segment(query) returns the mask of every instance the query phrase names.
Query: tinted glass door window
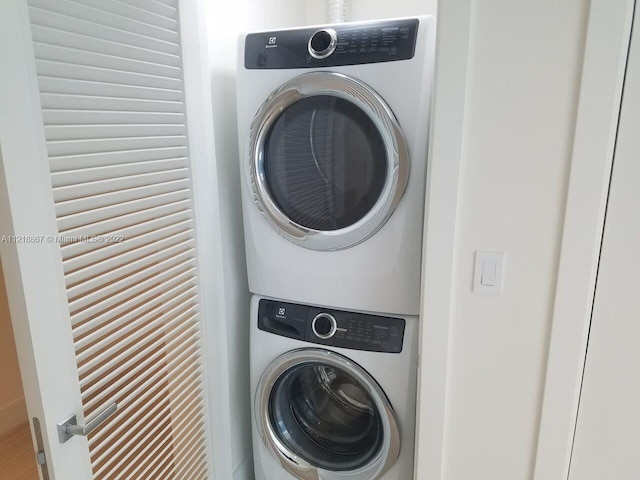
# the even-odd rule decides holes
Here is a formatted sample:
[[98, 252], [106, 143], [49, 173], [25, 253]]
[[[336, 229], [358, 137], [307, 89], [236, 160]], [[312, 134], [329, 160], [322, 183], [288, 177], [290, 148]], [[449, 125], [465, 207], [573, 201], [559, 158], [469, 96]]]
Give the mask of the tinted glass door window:
[[305, 363], [287, 370], [274, 385], [270, 398], [269, 411], [271, 425], [277, 436], [291, 451], [295, 452], [317, 467], [336, 471], [356, 469], [365, 466], [375, 458], [383, 445], [383, 434], [382, 419], [373, 399], [364, 386], [345, 371], [332, 366], [315, 363]]
[[268, 133], [264, 151], [264, 166], [266, 183], [272, 197], [282, 212], [294, 222], [306, 228], [322, 231], [338, 230], [354, 224], [368, 213], [380, 197], [387, 175], [386, 149], [380, 132], [370, 117], [354, 104], [344, 99], [329, 95], [318, 95], [305, 98], [291, 105], [282, 112]]

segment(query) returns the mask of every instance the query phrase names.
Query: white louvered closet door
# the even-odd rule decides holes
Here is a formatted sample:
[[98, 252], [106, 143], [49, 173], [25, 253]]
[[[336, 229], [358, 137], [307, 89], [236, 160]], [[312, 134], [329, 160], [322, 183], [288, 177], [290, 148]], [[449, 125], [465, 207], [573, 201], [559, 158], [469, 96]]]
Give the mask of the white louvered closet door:
[[[2, 47], [4, 85], [15, 98], [4, 99], [0, 141], [7, 189], [4, 228], [10, 216], [13, 237], [4, 236], [3, 258], [21, 273], [24, 311], [14, 302], [11, 316], [25, 316], [26, 333], [16, 332], [17, 342], [30, 340], [34, 358], [22, 354], [22, 366], [32, 360], [42, 405], [32, 401], [28, 412], [46, 426], [44, 444], [47, 461], [42, 475], [61, 480], [91, 479], [197, 480], [210, 478], [196, 233], [178, 0], [9, 0], [0, 10], [0, 27], [16, 31], [17, 53]], [[114, 404], [118, 409], [86, 437], [74, 436], [63, 444], [56, 437], [55, 424], [74, 413], [83, 424]], [[9, 25], [8, 14], [17, 25]]]

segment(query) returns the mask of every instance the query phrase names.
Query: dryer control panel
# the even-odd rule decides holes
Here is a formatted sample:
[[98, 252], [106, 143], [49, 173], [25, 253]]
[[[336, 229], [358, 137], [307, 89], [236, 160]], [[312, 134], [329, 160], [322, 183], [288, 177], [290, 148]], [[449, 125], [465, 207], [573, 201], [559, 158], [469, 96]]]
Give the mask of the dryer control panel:
[[245, 41], [245, 69], [289, 69], [354, 65], [411, 59], [414, 55], [419, 23], [418, 19], [405, 19], [362, 23], [341, 24], [324, 27], [305, 28], [248, 34]]
[[267, 332], [312, 343], [330, 346], [360, 350], [393, 353], [401, 353], [405, 326], [405, 319], [367, 314], [295, 304], [284, 302], [264, 299], [259, 301], [258, 318], [258, 325], [259, 329]]

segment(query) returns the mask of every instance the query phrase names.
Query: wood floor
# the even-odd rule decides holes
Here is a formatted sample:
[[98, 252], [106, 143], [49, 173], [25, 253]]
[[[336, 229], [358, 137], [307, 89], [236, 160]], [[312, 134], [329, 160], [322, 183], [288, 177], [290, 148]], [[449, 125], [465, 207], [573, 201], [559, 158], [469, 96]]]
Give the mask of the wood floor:
[[0, 480], [39, 480], [35, 455], [28, 423], [26, 423], [0, 438]]

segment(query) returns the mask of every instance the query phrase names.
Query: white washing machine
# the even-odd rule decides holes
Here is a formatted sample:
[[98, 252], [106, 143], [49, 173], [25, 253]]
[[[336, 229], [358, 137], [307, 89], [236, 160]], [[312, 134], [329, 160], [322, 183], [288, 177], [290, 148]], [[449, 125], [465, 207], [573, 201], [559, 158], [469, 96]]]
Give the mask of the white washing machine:
[[250, 292], [299, 302], [402, 315], [417, 315], [419, 310], [421, 252], [427, 156], [429, 110], [436, 20], [431, 16], [361, 23], [351, 23], [246, 34], [241, 37], [237, 82], [239, 138], [241, 153], [243, 211]]
[[253, 448], [256, 480], [406, 480], [413, 477], [417, 349], [417, 317], [392, 317], [291, 303], [254, 295], [251, 306], [251, 373]]

